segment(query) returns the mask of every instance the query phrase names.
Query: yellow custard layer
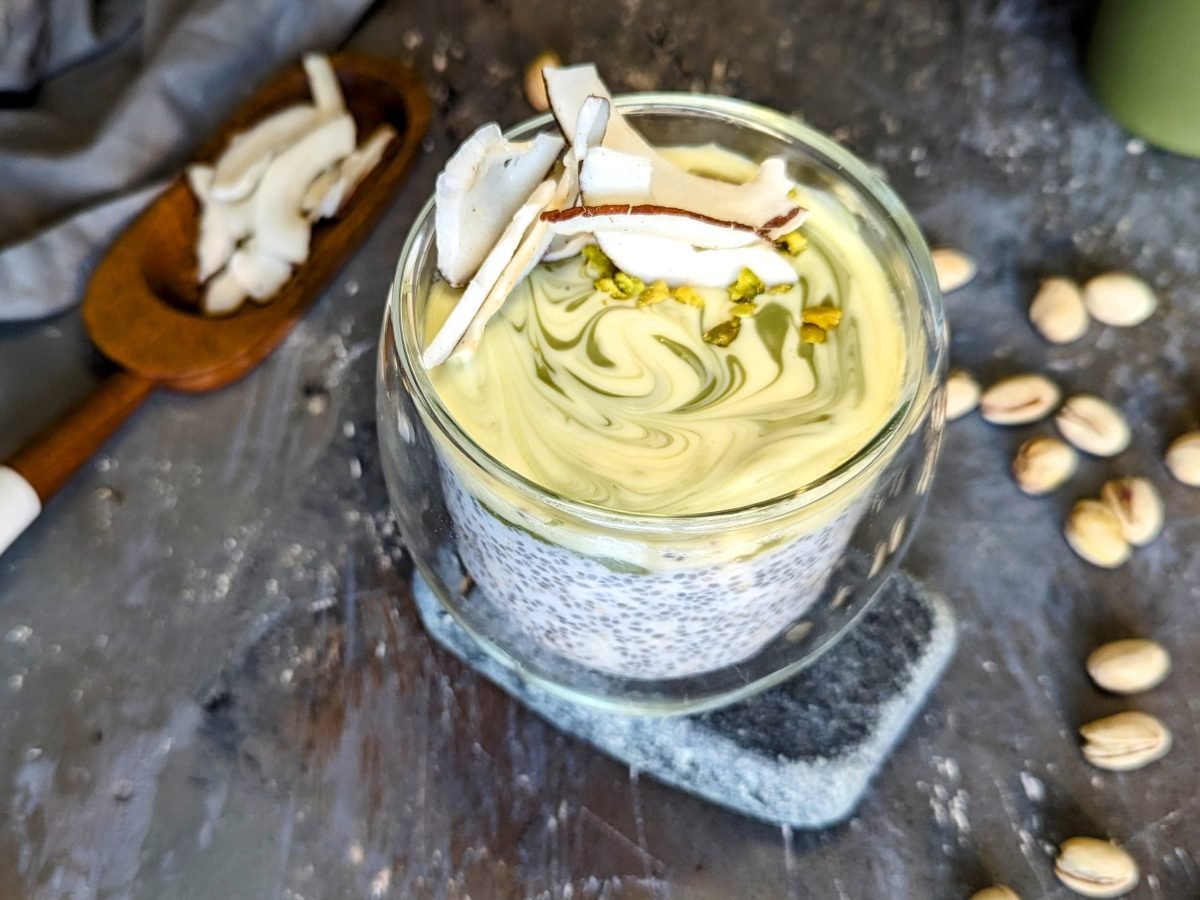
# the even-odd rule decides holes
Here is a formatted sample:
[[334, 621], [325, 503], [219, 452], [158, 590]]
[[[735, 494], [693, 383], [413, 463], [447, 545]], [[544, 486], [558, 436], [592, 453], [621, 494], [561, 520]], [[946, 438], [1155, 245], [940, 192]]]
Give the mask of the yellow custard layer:
[[[454, 357], [430, 373], [442, 403], [467, 434], [490, 455], [543, 488], [570, 499], [617, 511], [668, 516], [698, 514], [738, 508], [786, 495], [833, 470], [860, 450], [895, 413], [904, 376], [904, 337], [897, 305], [881, 267], [833, 197], [799, 188], [799, 203], [811, 211], [802, 229], [809, 247], [791, 260], [800, 279], [787, 293], [759, 295], [756, 313], [742, 319], [739, 336], [725, 349], [703, 341], [703, 332], [731, 318], [732, 302], [724, 289], [696, 288], [705, 300], [703, 309], [670, 300], [641, 308], [632, 300], [615, 300], [596, 290], [582, 256], [539, 266], [515, 290], [489, 324], [476, 354]], [[800, 342], [801, 310], [820, 305], [838, 306], [844, 315], [823, 345]], [[690, 168], [737, 178], [746, 162], [716, 149], [675, 151]], [[426, 318], [426, 343], [462, 293], [439, 281], [431, 292]]]

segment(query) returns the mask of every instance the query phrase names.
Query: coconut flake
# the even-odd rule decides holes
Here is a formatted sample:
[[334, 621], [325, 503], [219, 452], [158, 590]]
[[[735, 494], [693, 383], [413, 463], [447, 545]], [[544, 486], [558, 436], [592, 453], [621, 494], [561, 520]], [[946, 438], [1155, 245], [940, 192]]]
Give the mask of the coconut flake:
[[[626, 186], [617, 201], [611, 191], [597, 186], [629, 181], [629, 175], [622, 171], [595, 171], [582, 183], [585, 200], [590, 204], [605, 202], [645, 203], [691, 210], [719, 220], [737, 222], [778, 235], [797, 227], [803, 212], [788, 196], [793, 185], [786, 175], [786, 162], [777, 156], [765, 160], [750, 180], [743, 184], [733, 184], [691, 173], [677, 166], [660, 153], [630, 126], [618, 110], [612, 109], [601, 146], [625, 155], [587, 153], [584, 159], [584, 169], [598, 166], [623, 167], [629, 164], [628, 155], [644, 157], [650, 161], [652, 175], [649, 190], [635, 197]], [[552, 111], [564, 133], [573, 137], [577, 134], [584, 105], [592, 98], [613, 99], [593, 64], [562, 68], [547, 68], [544, 73]], [[604, 199], [593, 197], [592, 193], [604, 194]], [[590, 193], [587, 181], [593, 182]]]
[[186, 179], [190, 189], [200, 204], [206, 202], [209, 198], [215, 174], [213, 167], [202, 164], [194, 164], [187, 166], [185, 172]]
[[646, 156], [622, 152], [601, 146], [590, 150], [581, 168], [580, 179], [580, 189], [585, 202], [590, 205], [629, 204], [648, 203], [652, 194], [653, 174], [653, 161]]
[[300, 263], [308, 256], [311, 227], [301, 209], [303, 197], [309, 186], [320, 173], [348, 156], [355, 149], [355, 123], [350, 115], [344, 113], [319, 126], [272, 161], [254, 198], [255, 234], [263, 250], [287, 262]]
[[613, 233], [623, 235], [641, 235], [668, 239], [707, 249], [728, 249], [766, 243], [763, 236], [750, 227], [736, 223], [719, 221], [690, 211], [650, 205], [606, 205], [602, 206], [580, 206], [542, 214], [542, 218], [555, 234], [571, 236], [586, 233]]
[[550, 170], [565, 144], [560, 136], [539, 133], [531, 142], [511, 143], [503, 138], [498, 125], [490, 123], [476, 130], [451, 157], [436, 182], [435, 228], [439, 271], [452, 285], [459, 286], [470, 280], [522, 205]]
[[611, 115], [611, 101], [603, 97], [589, 96], [584, 102], [578, 114], [572, 144], [576, 162], [582, 164], [591, 148], [602, 144]]
[[310, 53], [304, 56], [302, 62], [308, 81], [314, 105], [324, 119], [331, 118], [346, 111], [344, 100], [337, 75], [328, 57], [322, 54]]
[[447, 319], [422, 356], [423, 365], [432, 369], [445, 361], [457, 345], [516, 251], [523, 237], [555, 193], [555, 183], [550, 180], [543, 181], [528, 199], [513, 215], [509, 223], [481, 264]]
[[648, 283], [662, 279], [672, 286], [695, 285], [723, 287], [734, 282], [744, 267], [750, 269], [768, 286], [797, 283], [798, 277], [792, 266], [775, 250], [767, 246], [750, 246], [726, 249], [697, 250], [684, 241], [649, 236], [597, 232], [596, 237], [599, 245], [621, 271], [639, 278]]
[[388, 145], [397, 133], [390, 126], [384, 125], [372, 133], [371, 137], [339, 164], [326, 170], [314, 180], [305, 193], [301, 208], [310, 221], [332, 217], [337, 214], [361, 182], [378, 165]]
[[225, 316], [236, 312], [243, 304], [248, 295], [248, 291], [242, 282], [230, 269], [226, 268], [210, 280], [205, 287], [201, 302], [202, 312], [208, 316]]
[[[470, 324], [458, 347], [459, 352], [472, 353], [477, 350], [487, 323], [497, 313], [513, 290], [529, 273], [544, 256], [554, 237], [542, 213], [531, 226], [523, 238]], [[578, 174], [572, 151], [568, 151], [564, 161], [563, 170], [551, 196], [545, 205], [544, 210], [558, 210], [573, 202], [577, 192]]]
[[584, 247], [595, 242], [594, 236], [589, 233], [581, 233], [571, 237], [560, 235], [555, 235], [542, 256], [542, 261], [549, 263], [560, 261], [579, 255]]
[[[608, 101], [611, 109], [612, 96], [593, 63], [566, 67], [546, 66], [543, 71], [551, 111], [563, 134], [575, 138], [578, 134], [579, 117], [587, 101], [593, 97]], [[616, 150], [642, 156], [653, 156], [657, 151], [617, 112], [609, 117], [601, 145]]]
[[[196, 194], [200, 202], [199, 233], [196, 250], [197, 254], [197, 282], [202, 283], [224, 268], [239, 243], [252, 232], [254, 216], [252, 196], [236, 203], [226, 203]], [[194, 192], [203, 185], [196, 182], [197, 177], [204, 179], [203, 175], [196, 176], [189, 172], [189, 180]]]
[[241, 282], [250, 298], [261, 303], [269, 301], [278, 292], [291, 276], [292, 266], [286, 261], [274, 256], [263, 249], [253, 239], [234, 253], [229, 262], [228, 270]]
[[213, 199], [230, 202], [245, 198], [253, 192], [275, 155], [292, 145], [319, 124], [322, 115], [315, 107], [305, 104], [287, 108], [262, 120], [246, 131], [240, 133], [231, 140], [228, 148], [215, 163], [213, 181], [210, 192]]

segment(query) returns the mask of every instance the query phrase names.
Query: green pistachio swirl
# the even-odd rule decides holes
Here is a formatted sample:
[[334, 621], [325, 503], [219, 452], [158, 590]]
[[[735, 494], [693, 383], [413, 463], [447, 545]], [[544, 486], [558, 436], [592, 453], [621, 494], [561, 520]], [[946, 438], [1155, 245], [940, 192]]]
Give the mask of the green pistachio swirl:
[[[558, 495], [604, 508], [640, 514], [685, 515], [733, 509], [789, 494], [850, 458], [878, 432], [895, 410], [904, 372], [902, 330], [896, 304], [879, 264], [831, 197], [806, 195], [800, 201], [812, 211], [804, 227], [809, 247], [792, 260], [799, 283], [785, 293], [759, 295], [755, 313], [742, 319], [737, 338], [725, 349], [703, 341], [704, 332], [730, 319], [732, 303], [724, 290], [701, 288], [703, 310], [670, 299], [640, 309], [633, 300], [615, 300], [596, 290], [582, 256], [538, 267], [513, 292], [489, 325], [476, 354], [454, 358], [431, 373], [436, 390], [449, 412], [476, 443], [508, 467]], [[823, 345], [800, 342], [801, 310], [822, 304], [839, 307], [844, 316]], [[427, 323], [431, 335], [459, 294], [440, 282], [431, 293]]]

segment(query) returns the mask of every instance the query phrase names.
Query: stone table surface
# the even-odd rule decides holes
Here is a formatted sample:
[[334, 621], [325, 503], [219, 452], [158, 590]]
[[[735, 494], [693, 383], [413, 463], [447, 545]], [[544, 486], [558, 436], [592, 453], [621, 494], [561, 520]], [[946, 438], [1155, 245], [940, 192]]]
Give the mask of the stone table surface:
[[[1052, 877], [1052, 845], [1073, 834], [1112, 835], [1142, 863], [1141, 899], [1200, 896], [1200, 552], [1200, 492], [1172, 483], [1160, 461], [1166, 441], [1195, 423], [1200, 401], [1200, 163], [1146, 148], [1104, 118], [1079, 77], [1076, 41], [1087, 4], [1028, 0], [694, 0], [690, 2], [384, 2], [350, 43], [411, 61], [428, 79], [437, 114], [422, 156], [390, 214], [287, 343], [250, 378], [210, 397], [155, 396], [0, 561], [0, 898], [267, 898], [420, 897], [956, 898], [1001, 879], [1027, 897], [1068, 898]], [[956, 244], [980, 261], [977, 282], [947, 298], [955, 362], [989, 379], [1030, 367], [1117, 401], [1132, 419], [1134, 445], [1113, 462], [1087, 461], [1072, 484], [1048, 500], [1022, 497], [1005, 471], [1016, 444], [1038, 428], [1002, 432], [973, 417], [951, 426], [938, 480], [908, 566], [952, 599], [962, 624], [960, 649], [943, 682], [851, 821], [822, 833], [780, 832], [654, 784], [556, 731], [429, 644], [406, 597], [408, 565], [388, 512], [372, 423], [374, 355], [384, 296], [403, 236], [448, 152], [479, 122], [525, 116], [518, 78], [524, 62], [545, 47], [601, 64], [616, 89], [679, 88], [734, 94], [801, 115], [886, 171], [933, 241]], [[73, 314], [49, 321], [0, 328], [0, 458], [88, 389], [100, 371]], [[1051, 349], [1030, 330], [1023, 310], [1039, 277], [1055, 272], [1084, 277], [1112, 267], [1140, 271], [1162, 292], [1162, 311], [1132, 332], [1094, 327], [1079, 344]], [[1163, 490], [1170, 520], [1163, 536], [1117, 572], [1097, 571], [1071, 556], [1059, 531], [1068, 504], [1095, 491], [1110, 472], [1145, 473]], [[1135, 704], [1162, 717], [1176, 732], [1175, 751], [1150, 769], [1126, 775], [1103, 774], [1082, 763], [1073, 730], [1079, 723]], [[1175, 669], [1165, 686], [1135, 701], [1102, 696], [1088, 684], [1082, 661], [1097, 641], [1134, 634], [1156, 635], [1175, 653]]]

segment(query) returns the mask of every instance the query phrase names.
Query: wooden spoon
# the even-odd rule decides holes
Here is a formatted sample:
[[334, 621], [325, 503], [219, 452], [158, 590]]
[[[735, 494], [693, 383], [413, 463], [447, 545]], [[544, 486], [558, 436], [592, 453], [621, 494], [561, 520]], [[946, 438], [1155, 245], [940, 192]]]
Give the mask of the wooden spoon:
[[[118, 367], [81, 403], [0, 465], [0, 553], [34, 520], [45, 504], [157, 387], [184, 392], [212, 391], [239, 379], [271, 353], [359, 246], [399, 189], [429, 122], [429, 100], [413, 72], [395, 61], [347, 53], [331, 59], [361, 139], [386, 122], [397, 132], [378, 164], [353, 193], [335, 220], [314, 226], [309, 257], [267, 306], [248, 305], [228, 319], [205, 318], [198, 313], [200, 293], [196, 280], [197, 202], [182, 176], [174, 181], [113, 245], [92, 276], [81, 308], [86, 329], [99, 350]], [[231, 137], [277, 109], [309, 100], [308, 81], [300, 66], [293, 66], [257, 93], [202, 150], [197, 160], [211, 163], [223, 150]]]

